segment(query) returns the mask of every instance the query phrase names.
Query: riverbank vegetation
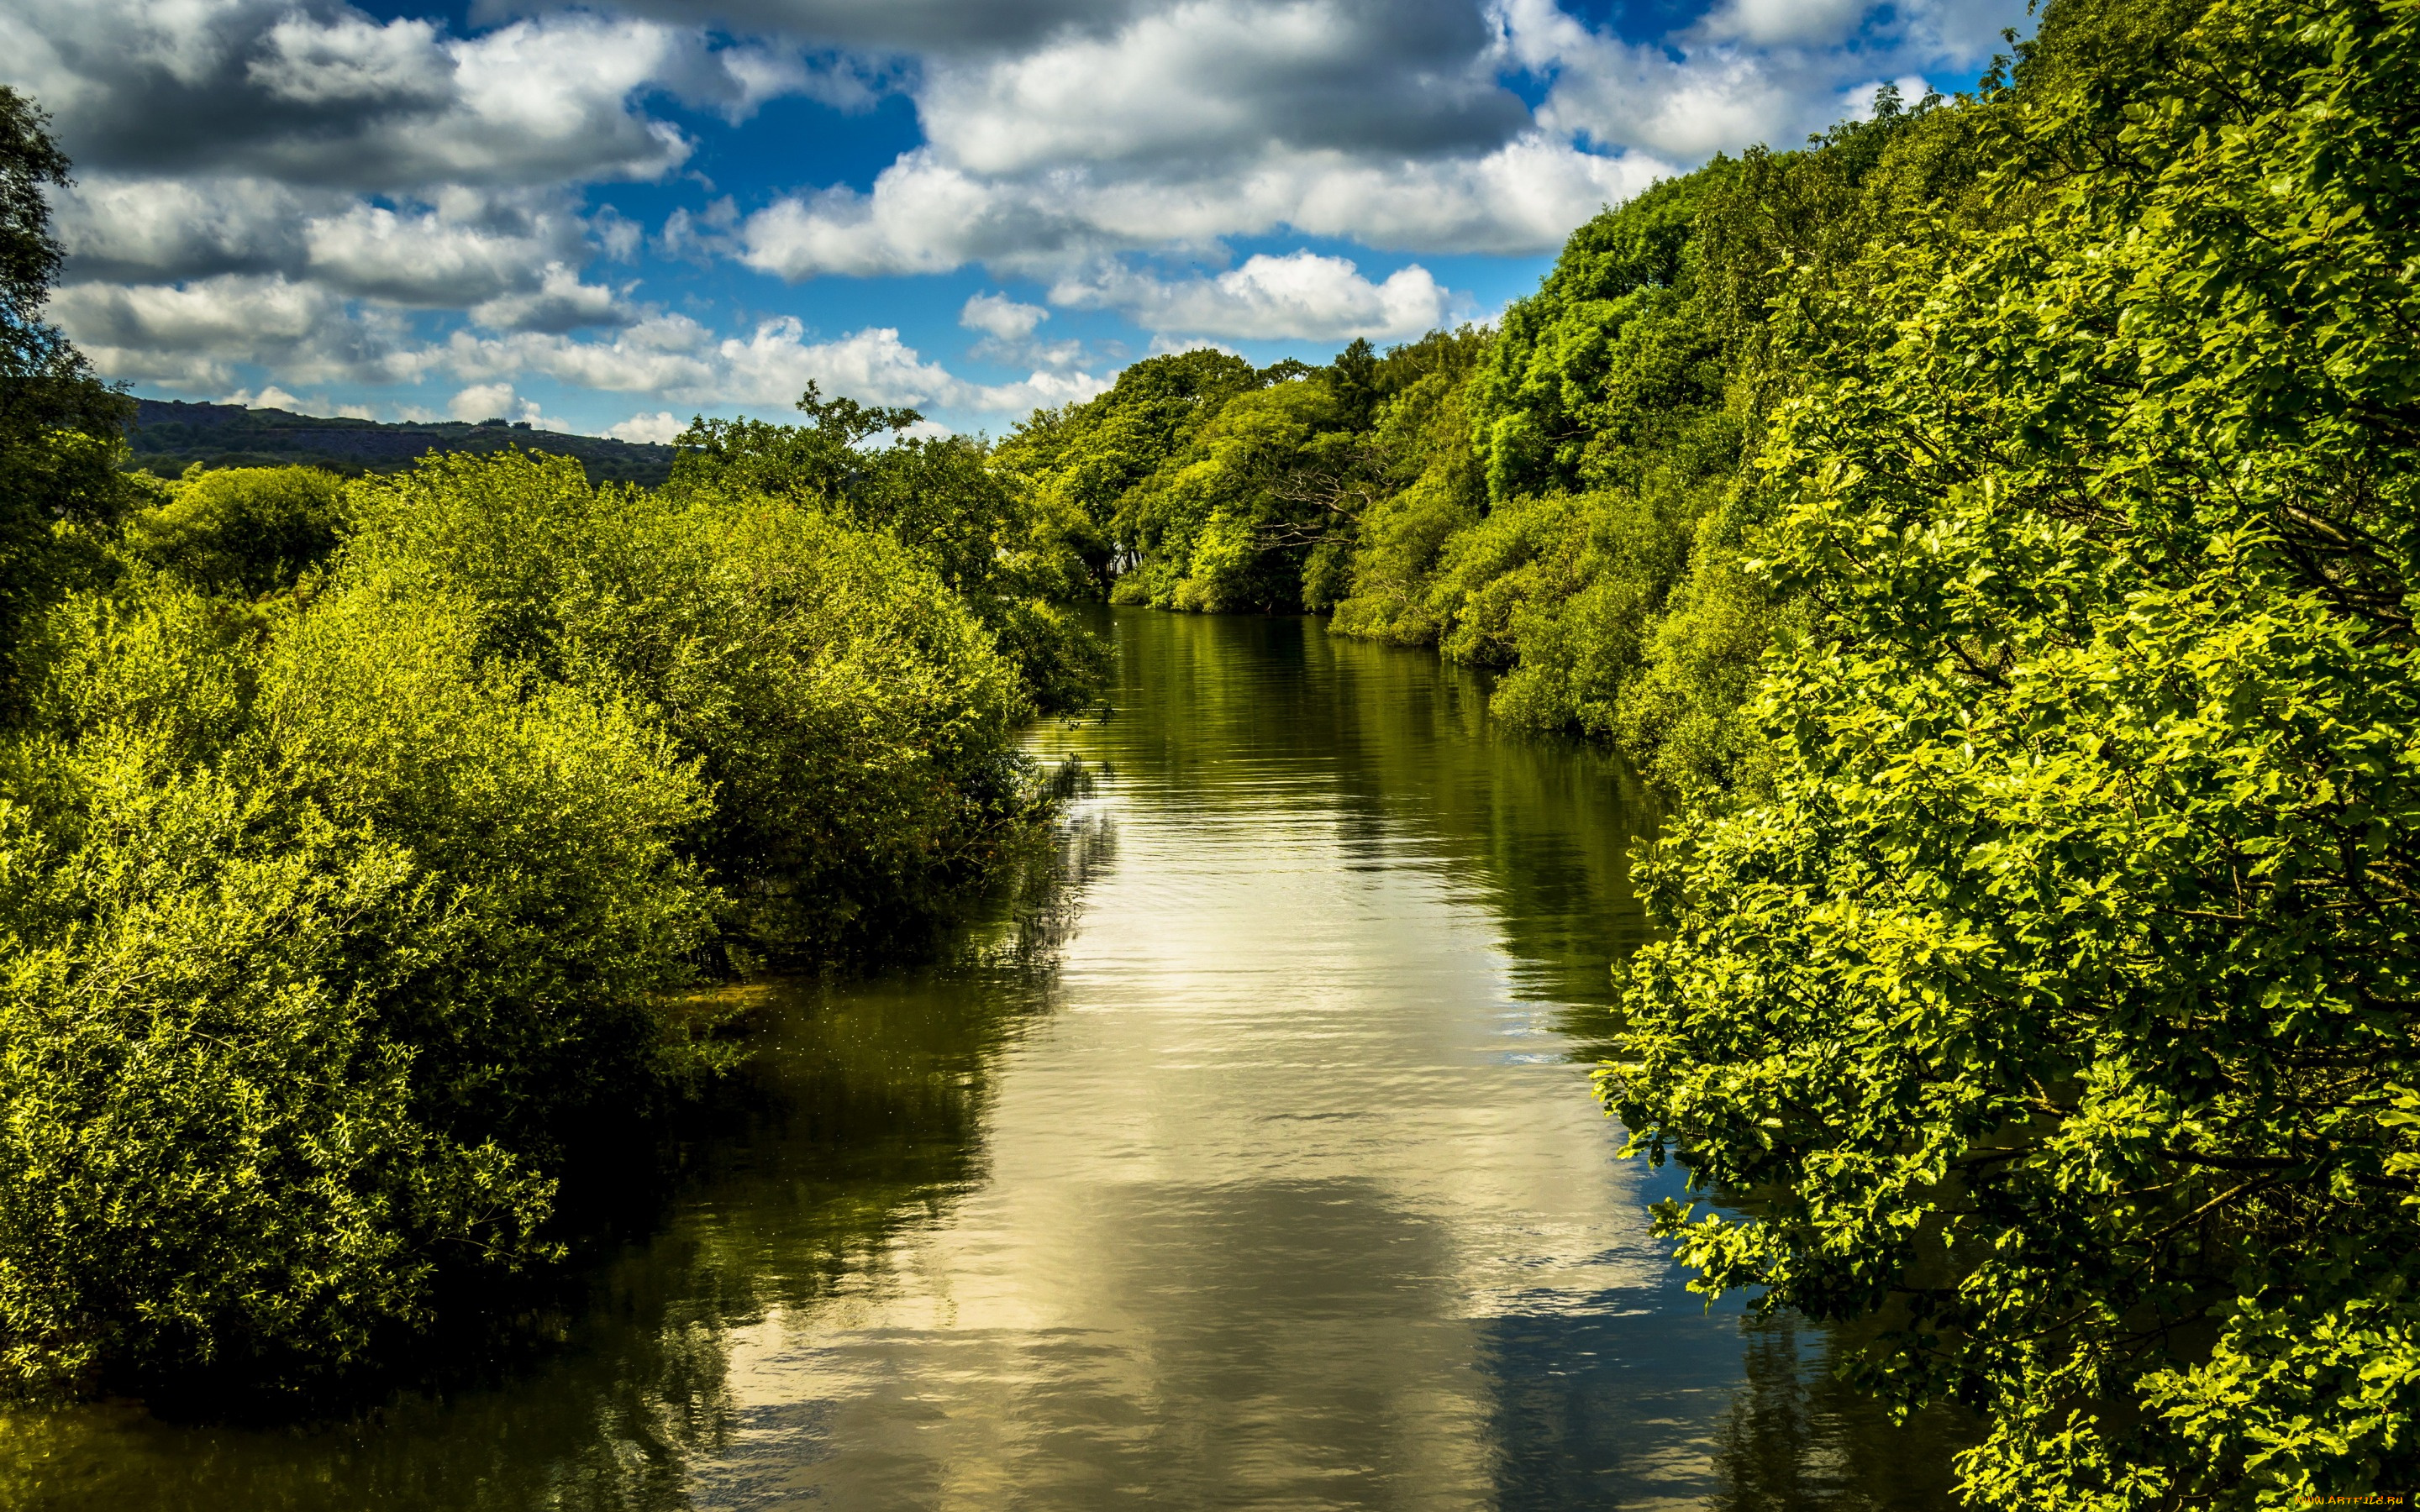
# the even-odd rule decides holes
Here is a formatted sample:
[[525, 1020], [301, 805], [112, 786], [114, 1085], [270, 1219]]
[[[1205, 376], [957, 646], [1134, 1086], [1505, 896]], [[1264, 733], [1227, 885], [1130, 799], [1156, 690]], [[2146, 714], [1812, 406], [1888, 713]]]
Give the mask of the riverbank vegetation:
[[1684, 1152], [1699, 1183], [1764, 1196], [1754, 1220], [1665, 1218], [1706, 1282], [1826, 1317], [1879, 1316], [1890, 1325], [1864, 1372], [1894, 1402], [1956, 1397], [1985, 1413], [1992, 1435], [1963, 1464], [1969, 1498], [1993, 1507], [2239, 1505], [2407, 1486], [2420, 1471], [2420, 1217], [2413, 869], [2420, 817], [2420, 709], [2412, 629], [2420, 182], [2412, 172], [2420, 36], [2411, 7], [2223, 2], [2052, 12], [2015, 87], [1976, 114], [2000, 225], [1931, 220], [1869, 249], [1852, 283], [1790, 290], [1804, 378], [1763, 444], [1765, 579], [1805, 606], [1806, 633], [1776, 640], [1746, 717], [1770, 752], [1760, 786], [1675, 825], [1650, 868], [1650, 895], [1674, 933], [1632, 968], [1629, 1041], [1606, 1087], [1641, 1148]]
[[1978, 188], [1977, 107], [1905, 101], [1885, 88], [1869, 120], [1844, 122], [1807, 150], [1723, 159], [1606, 212], [1575, 232], [1538, 293], [1511, 306], [1497, 330], [1442, 332], [1381, 354], [1358, 340], [1325, 368], [1286, 361], [1263, 369], [1209, 349], [1138, 363], [1098, 399], [1036, 416], [1001, 444], [994, 459], [1085, 543], [1105, 589], [1116, 601], [1190, 610], [1328, 610], [1332, 632], [1435, 648], [1451, 659], [1501, 672], [1495, 712], [1525, 728], [1568, 730], [1615, 743], [1667, 791], [1731, 783], [1757, 748], [1741, 712], [1772, 634], [1803, 619], [1799, 602], [1746, 565], [1769, 509], [1757, 461], [1776, 406], [1793, 392], [1804, 362], [1791, 339], [1807, 291], [1855, 279], [1875, 239], [1924, 217], [1952, 227], [1991, 224], [2012, 207]]
[[8, 412], [1, 416], [0, 817], [0, 1386], [18, 1392], [303, 1390], [334, 1379], [561, 1252], [558, 1193], [585, 1152], [629, 1149], [633, 1131], [714, 1077], [732, 1057], [681, 991], [704, 978], [828, 961], [910, 932], [991, 867], [1041, 801], [1011, 741], [1032, 710], [1088, 699], [1101, 654], [1040, 596], [1048, 551], [1024, 548], [1004, 491], [950, 442], [908, 445], [841, 475], [775, 476], [752, 462], [818, 449], [848, 414], [701, 440], [667, 488], [591, 487], [576, 460], [528, 455], [434, 458], [406, 474], [346, 482], [304, 468], [198, 471], [166, 483], [113, 470], [122, 404], [38, 316], [56, 261], [40, 191], [67, 171], [28, 102], [5, 97]]
[[1497, 671], [1497, 716], [1610, 740], [1680, 803], [1642, 872], [1664, 936], [1631, 963], [1606, 1099], [1650, 1158], [1678, 1157], [1719, 1211], [1676, 1205], [1660, 1221], [1705, 1288], [1873, 1331], [1856, 1374], [1896, 1408], [1958, 1400], [1989, 1427], [1960, 1467], [1971, 1504], [2014, 1509], [2270, 1504], [2303, 1493], [2393, 1490], [2420, 1479], [2420, 952], [2411, 925], [2420, 841], [2420, 647], [2412, 629], [2420, 353], [2420, 27], [2412, 6], [2363, 0], [2140, 0], [2048, 7], [2036, 38], [1961, 100], [1896, 99], [1800, 150], [1722, 159], [1599, 216], [1497, 329], [1263, 369], [1208, 351], [1139, 363], [1097, 400], [1034, 419], [1000, 454], [1044, 500], [1088, 521], [1114, 598], [1180, 609], [1328, 609], [1331, 631], [1418, 644]]
[[1147, 359], [1093, 401], [1035, 414], [1001, 443], [897, 437], [913, 417], [810, 392], [801, 426], [699, 421], [661, 490], [593, 489], [570, 463], [458, 458], [349, 486], [292, 470], [132, 483], [110, 470], [115, 401], [39, 320], [41, 182], [65, 169], [13, 96], [0, 621], [0, 918], [10, 976], [0, 1015], [0, 1340], [9, 1381], [75, 1386], [206, 1369], [307, 1381], [427, 1317], [449, 1288], [550, 1254], [549, 1200], [582, 1131], [697, 1085], [724, 1053], [664, 1004], [696, 975], [832, 955], [925, 916], [989, 857], [1024, 802], [1008, 734], [1028, 709], [1082, 705], [1101, 662], [1056, 601], [1086, 595], [1183, 611], [1324, 610], [1331, 633], [1420, 646], [1491, 671], [1497, 717], [1611, 744], [1671, 802], [1640, 872], [1661, 934], [1630, 963], [1603, 1094], [1646, 1158], [1682, 1160], [1699, 1196], [1658, 1220], [1706, 1288], [1860, 1328], [1855, 1377], [1897, 1410], [1955, 1400], [1986, 1425], [1960, 1469], [1972, 1505], [2151, 1509], [2401, 1488], [2420, 1477], [2420, 669], [2415, 633], [2420, 23], [2403, 0], [2054, 0], [2034, 39], [1957, 100], [1896, 95], [1802, 148], [1722, 158], [1594, 218], [1498, 325], [1264, 367], [1210, 349]]

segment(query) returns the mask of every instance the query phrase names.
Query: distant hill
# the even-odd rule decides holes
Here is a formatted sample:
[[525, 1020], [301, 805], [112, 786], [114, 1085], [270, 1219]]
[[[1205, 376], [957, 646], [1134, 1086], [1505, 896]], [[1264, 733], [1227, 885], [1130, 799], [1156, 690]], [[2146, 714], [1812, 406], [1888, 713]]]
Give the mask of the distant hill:
[[667, 481], [675, 447], [537, 430], [523, 423], [380, 423], [363, 420], [302, 416], [282, 409], [139, 398], [139, 412], [127, 433], [133, 467], [173, 476], [197, 461], [209, 468], [310, 464], [347, 473], [398, 471], [430, 452], [486, 454], [512, 447], [580, 458], [592, 483], [618, 481], [656, 486]]

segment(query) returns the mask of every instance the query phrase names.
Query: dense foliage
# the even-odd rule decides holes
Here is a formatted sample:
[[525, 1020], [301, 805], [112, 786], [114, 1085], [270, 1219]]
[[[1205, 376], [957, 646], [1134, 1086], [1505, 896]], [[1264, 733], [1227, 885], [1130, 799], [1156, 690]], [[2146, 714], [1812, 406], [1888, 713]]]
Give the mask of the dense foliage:
[[0, 85], [0, 718], [23, 696], [8, 654], [45, 605], [56, 599], [86, 563], [82, 543], [61, 524], [106, 527], [127, 508], [128, 488], [116, 468], [116, 438], [130, 403], [97, 380], [70, 344], [40, 316], [62, 255], [51, 232], [47, 191], [69, 183], [69, 162], [47, 132], [47, 118], [32, 101]]
[[1929, 100], [1908, 108], [1885, 88], [1869, 121], [1843, 123], [1807, 151], [1723, 159], [1603, 214], [1575, 232], [1539, 293], [1512, 304], [1497, 332], [1438, 332], [1382, 354], [1357, 341], [1325, 368], [1286, 362], [1260, 370], [1217, 351], [1195, 351], [1138, 363], [1098, 399], [1037, 415], [1000, 448], [994, 462], [1092, 534], [1116, 600], [1186, 609], [1333, 609], [1332, 631], [1439, 648], [1448, 657], [1505, 672], [1494, 699], [1497, 715], [1530, 728], [1567, 728], [1613, 741], [1668, 790], [1730, 782], [1753, 756], [1754, 737], [1739, 717], [1771, 633], [1798, 611], [1745, 567], [1764, 516], [1752, 463], [1776, 402], [1797, 378], [1770, 309], [1789, 272], [1823, 283], [1851, 276], [1871, 239], [1916, 211], [1972, 223], [1999, 212], [1973, 190], [1976, 156], [1967, 115]]
[[1500, 326], [1262, 368], [1212, 350], [1142, 361], [1094, 401], [1037, 414], [1001, 444], [906, 434], [918, 417], [808, 393], [804, 425], [699, 421], [663, 489], [594, 488], [571, 461], [452, 458], [353, 485], [301, 469], [219, 471], [142, 486], [112, 471], [112, 399], [37, 316], [55, 259], [38, 191], [66, 173], [30, 104], [0, 95], [0, 266], [12, 401], [0, 422], [0, 1377], [71, 1387], [208, 1368], [300, 1381], [360, 1357], [461, 1286], [550, 1254], [551, 1194], [582, 1135], [693, 1086], [721, 1054], [665, 1003], [696, 972], [829, 956], [922, 918], [996, 854], [1025, 804], [1008, 736], [1024, 713], [1092, 701], [1102, 664], [1057, 601], [1085, 594], [1180, 610], [1328, 609], [1332, 632], [1421, 645], [1493, 671], [1498, 716], [1609, 740], [1682, 805], [1641, 870], [1663, 935], [1632, 963], [1605, 1095], [1644, 1154], [1682, 1159], [1714, 1211], [1674, 1206], [1660, 1220], [1707, 1289], [1864, 1327], [1857, 1378], [1897, 1408], [1962, 1401], [1989, 1434], [1961, 1463], [1966, 1497], [1985, 1507], [2249, 1505], [2420, 1479], [2420, 681], [2413, 482], [2420, 434], [2420, 13], [2409, 0], [2126, 0], [2060, 5], [1971, 99], [1898, 99], [1796, 150], [1722, 159], [1594, 218]]
[[355, 486], [356, 530], [333, 581], [409, 599], [443, 593], [471, 627], [481, 656], [633, 703], [716, 797], [677, 837], [679, 850], [722, 891], [726, 949], [778, 962], [817, 958], [929, 912], [953, 885], [978, 872], [1019, 810], [1019, 773], [1009, 740], [1032, 703], [975, 612], [899, 541], [756, 491], [591, 489], [574, 460], [529, 456], [434, 458], [411, 473]]
[[1663, 1215], [1710, 1289], [1753, 1288], [1763, 1305], [1886, 1323], [1860, 1373], [1900, 1404], [1951, 1396], [1983, 1412], [1991, 1437], [1961, 1461], [1969, 1500], [1999, 1508], [2280, 1504], [2298, 1493], [2396, 1490], [2420, 1481], [2420, 1057], [2415, 839], [2420, 837], [2420, 667], [2413, 635], [2420, 178], [2413, 174], [2420, 34], [2412, 7], [2354, 0], [2220, 0], [2220, 4], [2050, 11], [2038, 47], [1976, 114], [1996, 167], [1985, 189], [2031, 213], [1998, 230], [1919, 225], [1875, 247], [1848, 285], [1793, 282], [1792, 344], [1808, 377], [1765, 450], [1773, 578], [1811, 606], [1808, 631], [1777, 650], [1754, 712], [1774, 750], [1766, 790], [1678, 823], [1652, 862], [1652, 902], [1673, 933], [1636, 962], [1609, 1099], [1644, 1149], [1681, 1152], [1699, 1187], [1754, 1196], [1750, 1217]]
[[247, 601], [294, 585], [304, 572], [332, 555], [348, 520], [344, 484], [338, 475], [310, 467], [211, 470], [193, 469], [174, 483], [156, 487], [157, 499], [124, 518], [124, 547], [129, 554], [163, 569], [207, 594]]
[[479, 657], [469, 620], [438, 594], [400, 603], [360, 590], [329, 594], [265, 638], [190, 588], [152, 579], [71, 601], [46, 621], [39, 709], [0, 752], [0, 1370], [10, 1384], [79, 1387], [218, 1369], [240, 1379], [298, 1381], [361, 1356], [384, 1335], [425, 1322], [440, 1286], [540, 1258], [560, 1142], [576, 1113], [602, 1113], [693, 1071], [698, 1056], [651, 1005], [705, 934], [711, 896], [674, 853], [673, 837], [706, 807], [706, 793], [629, 707]]
[[[593, 491], [571, 459], [439, 458], [402, 477], [349, 486], [302, 471], [209, 473], [132, 517], [91, 581], [47, 612], [17, 658], [29, 703], [0, 748], [0, 1358], [18, 1385], [77, 1386], [221, 1370], [251, 1381], [300, 1383], [363, 1357], [481, 1271], [513, 1272], [552, 1253], [551, 1196], [571, 1150], [679, 1094], [717, 1062], [664, 995], [705, 969], [820, 959], [928, 914], [989, 862], [1030, 802], [1009, 740], [1029, 699], [973, 610], [894, 538], [765, 496]], [[331, 558], [321, 533], [334, 518], [350, 533]]]
[[194, 471], [170, 482], [122, 471], [118, 401], [36, 316], [56, 259], [39, 191], [66, 173], [37, 112], [0, 96], [0, 255], [11, 405], [1, 420], [0, 787], [0, 1391], [309, 1389], [364, 1364], [560, 1252], [564, 1180], [715, 1075], [733, 1057], [680, 993], [702, 975], [817, 962], [882, 943], [933, 915], [1006, 853], [1041, 799], [1011, 741], [1035, 702], [1086, 700], [1102, 654], [1045, 600], [1061, 559], [970, 446], [923, 441], [872, 455], [841, 444], [842, 484], [749, 468], [801, 439], [821, 445], [864, 412], [808, 396], [817, 428], [758, 427], [741, 447], [700, 445], [674, 487], [592, 487], [577, 459], [531, 454], [432, 457], [406, 474], [348, 481], [306, 467]]
[[898, 435], [877, 449], [865, 444], [878, 436], [907, 431], [923, 418], [911, 409], [866, 407], [844, 396], [827, 400], [812, 382], [797, 407], [811, 418], [806, 425], [779, 425], [758, 421], [698, 419], [682, 437], [668, 492], [682, 499], [743, 496], [790, 499], [894, 539], [909, 549], [978, 615], [1044, 712], [1081, 709], [1097, 696], [1106, 672], [1105, 649], [1078, 626], [1062, 603], [1083, 595], [1093, 575], [1080, 543], [1063, 529], [1068, 512], [1011, 485], [980, 438]]

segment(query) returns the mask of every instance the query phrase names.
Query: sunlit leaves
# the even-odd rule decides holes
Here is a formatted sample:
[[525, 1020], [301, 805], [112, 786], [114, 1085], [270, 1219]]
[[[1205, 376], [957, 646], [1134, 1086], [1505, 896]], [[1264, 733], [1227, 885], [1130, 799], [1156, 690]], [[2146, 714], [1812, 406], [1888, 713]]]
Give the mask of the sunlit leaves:
[[[818, 957], [921, 918], [986, 864], [1029, 804], [1009, 739], [1027, 703], [991, 633], [911, 548], [789, 498], [729, 488], [595, 492], [574, 463], [513, 455], [433, 459], [408, 475], [357, 484], [334, 510], [324, 476], [241, 473], [194, 480], [135, 533], [115, 581], [52, 609], [28, 650], [29, 714], [0, 738], [0, 1390], [226, 1384], [302, 1388], [384, 1355], [462, 1294], [556, 1256], [555, 1187], [582, 1147], [618, 1140], [731, 1058], [665, 1001], [705, 964]], [[293, 579], [338, 517], [350, 532], [337, 556]]]
[[1777, 501], [1768, 570], [1823, 609], [1810, 636], [1773, 659], [1760, 714], [1778, 759], [1765, 798], [1676, 825], [1647, 871], [1652, 899], [1675, 932], [1633, 966], [1630, 1041], [1606, 1089], [1644, 1149], [1683, 1151], [1699, 1186], [1754, 1199], [1754, 1217], [1667, 1220], [1706, 1284], [1829, 1317], [1879, 1316], [1887, 1332], [1860, 1372], [1900, 1403], [1951, 1396], [1985, 1412], [1992, 1436], [1962, 1463], [1969, 1497], [1989, 1506], [2146, 1506], [2190, 1492], [2247, 1505], [2266, 1494], [2399, 1487], [2420, 1468], [2411, 1319], [2413, 1022], [2420, 958], [2411, 921], [2420, 856], [2420, 669], [2406, 606], [2414, 586], [2408, 333], [2416, 328], [2408, 158], [2416, 39], [2409, 6], [2235, 3], [2179, 18], [2157, 7], [2052, 14], [2013, 90], [1990, 101], [2003, 194], [2041, 207], [2028, 222], [1883, 249], [1863, 331], [1824, 314], [1828, 290], [1805, 288], [1810, 390], [1786, 409], [1764, 459]]

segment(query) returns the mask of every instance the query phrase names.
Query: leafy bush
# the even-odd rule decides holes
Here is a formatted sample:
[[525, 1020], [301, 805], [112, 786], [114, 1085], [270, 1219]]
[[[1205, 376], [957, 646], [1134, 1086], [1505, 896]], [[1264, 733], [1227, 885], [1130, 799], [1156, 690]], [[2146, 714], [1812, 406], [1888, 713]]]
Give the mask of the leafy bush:
[[324, 504], [316, 477], [235, 476], [138, 523], [116, 578], [50, 610], [25, 651], [31, 702], [0, 751], [0, 1387], [33, 1391], [227, 1382], [299, 1389], [377, 1357], [467, 1288], [553, 1257], [555, 1191], [577, 1151], [690, 1091], [728, 1058], [667, 1004], [702, 961], [822, 955], [931, 911], [999, 850], [1030, 803], [1009, 739], [1028, 705], [988, 629], [911, 549], [786, 499], [589, 488], [576, 461], [445, 457], [346, 496], [354, 533], [307, 594], [248, 601], [258, 565], [291, 561], [246, 532], [293, 494]]
[[386, 1336], [427, 1321], [439, 1286], [470, 1272], [510, 1272], [552, 1252], [544, 1229], [564, 1134], [581, 1116], [628, 1118], [649, 1088], [690, 1076], [700, 1062], [651, 1002], [679, 980], [706, 924], [708, 896], [674, 855], [670, 837], [704, 806], [695, 783], [627, 708], [480, 661], [451, 605], [338, 594], [263, 643], [192, 592], [152, 580], [126, 598], [73, 600], [51, 617], [39, 716], [6, 748], [0, 822], [0, 1380], [18, 1387], [144, 1384], [199, 1371], [295, 1385], [361, 1359]]
[[302, 467], [205, 470], [197, 465], [167, 487], [164, 501], [131, 515], [124, 523], [129, 553], [172, 573], [208, 594], [250, 598], [292, 586], [304, 570], [326, 560], [334, 549], [345, 523], [344, 479], [322, 470]]
[[1013, 731], [1031, 708], [1017, 677], [974, 613], [907, 547], [788, 500], [691, 487], [659, 493], [589, 486], [576, 463], [509, 455], [430, 459], [411, 474], [362, 483], [355, 495], [359, 525], [336, 581], [405, 597], [438, 592], [458, 600], [483, 653], [634, 702], [698, 771], [714, 798], [681, 832], [680, 846], [731, 898], [728, 927], [742, 953], [794, 959], [841, 949], [927, 915], [985, 864], [1022, 808]]
[[805, 426], [701, 419], [682, 437], [669, 493], [675, 497], [770, 498], [793, 500], [854, 525], [886, 532], [910, 550], [972, 609], [1022, 678], [1036, 707], [1047, 713], [1082, 708], [1095, 701], [1107, 678], [1107, 649], [1074, 622], [1060, 601], [1085, 596], [1093, 583], [1079, 531], [1071, 533], [1060, 514], [991, 467], [986, 445], [971, 438], [900, 436], [877, 450], [864, 445], [875, 436], [913, 426], [921, 418], [913, 410], [866, 408], [845, 397], [825, 400], [812, 383], [798, 406], [813, 422]]

